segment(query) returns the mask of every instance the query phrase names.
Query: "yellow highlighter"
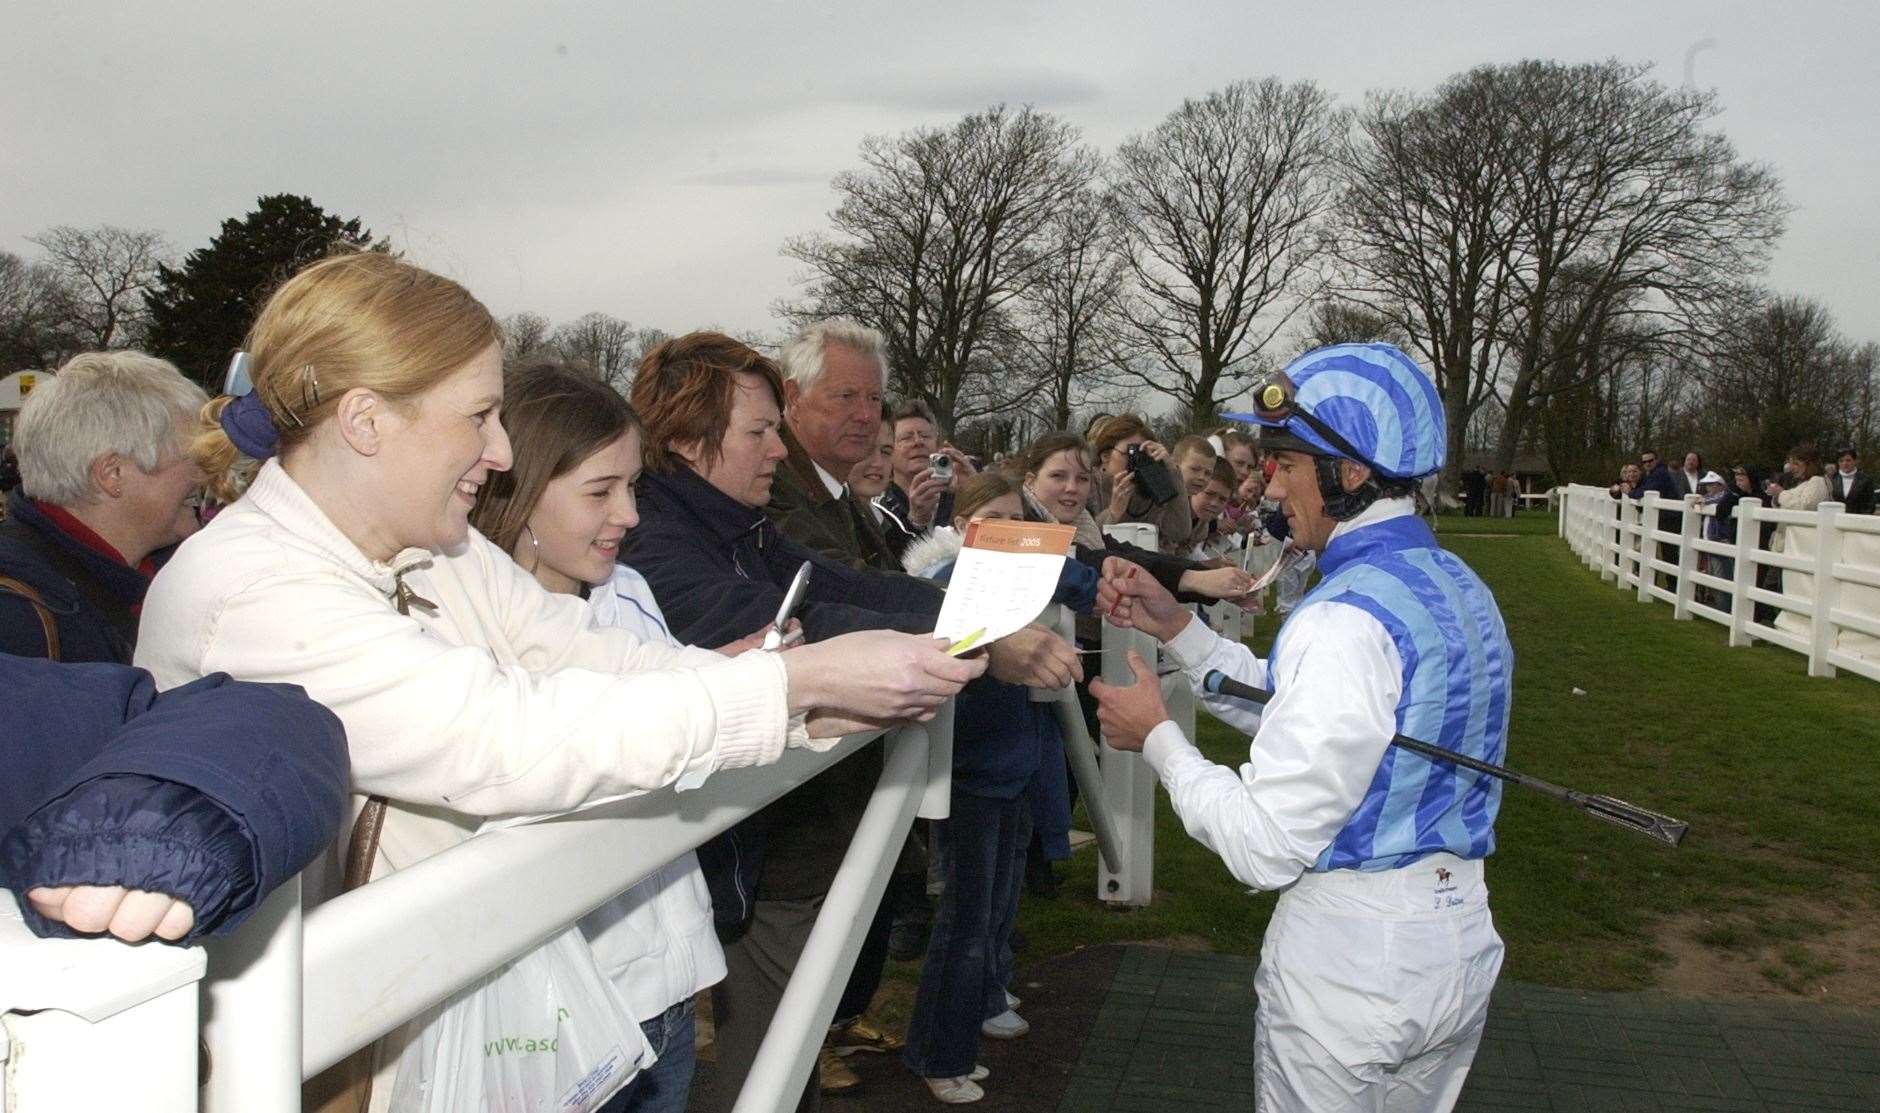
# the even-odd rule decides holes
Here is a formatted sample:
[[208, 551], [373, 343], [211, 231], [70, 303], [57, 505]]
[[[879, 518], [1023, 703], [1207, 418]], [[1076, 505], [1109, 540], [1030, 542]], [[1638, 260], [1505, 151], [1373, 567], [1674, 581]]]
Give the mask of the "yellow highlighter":
[[959, 656], [972, 648], [986, 632], [986, 628], [981, 627], [950, 646], [946, 652], [951, 656]]

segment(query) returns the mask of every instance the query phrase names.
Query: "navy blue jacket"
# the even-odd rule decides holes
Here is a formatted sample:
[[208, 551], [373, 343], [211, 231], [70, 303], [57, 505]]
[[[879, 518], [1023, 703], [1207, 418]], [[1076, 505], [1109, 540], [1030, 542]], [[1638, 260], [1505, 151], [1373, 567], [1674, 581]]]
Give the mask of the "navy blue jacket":
[[814, 565], [805, 600], [797, 614], [811, 643], [858, 630], [891, 629], [920, 634], [932, 631], [944, 594], [933, 585], [911, 576], [860, 570], [823, 556], [783, 536], [762, 508], [749, 508], [716, 489], [687, 467], [668, 473], [643, 473], [637, 491], [640, 524], [625, 536], [620, 559], [646, 577], [675, 637], [685, 644], [712, 647], [747, 636], [772, 620], [788, 586], [803, 561]]
[[[724, 494], [686, 467], [668, 473], [643, 473], [638, 486], [639, 525], [625, 536], [621, 558], [646, 578], [675, 638], [686, 644], [713, 647], [744, 637], [773, 620], [789, 583], [805, 560], [814, 566], [804, 601], [797, 613], [809, 642], [869, 628], [930, 633], [945, 595], [935, 585], [911, 576], [856, 569], [821, 555], [783, 536], [762, 508], [750, 508]], [[883, 766], [880, 747], [870, 745], [697, 850], [712, 895], [717, 931], [726, 941], [740, 935], [757, 899], [803, 900], [826, 893]]]
[[1664, 462], [1661, 461], [1642, 477], [1641, 483], [1629, 493], [1630, 497], [1641, 499], [1647, 492], [1656, 491], [1662, 500], [1681, 504], [1682, 494]]
[[189, 902], [196, 915], [189, 939], [230, 931], [272, 890], [308, 864], [336, 836], [346, 808], [349, 772], [344, 734], [337, 718], [294, 686], [237, 683], [220, 673], [160, 694], [144, 670], [108, 664], [63, 664], [0, 654], [0, 690], [6, 693], [0, 755], [0, 886], [17, 892], [27, 924], [40, 936], [76, 934], [34, 912], [22, 894], [39, 886], [116, 885], [169, 894]]
[[[6, 521], [0, 523], [0, 573], [32, 586], [55, 617], [60, 644], [60, 659], [69, 662], [110, 662], [129, 665], [136, 636], [137, 612], [149, 584], [142, 572], [99, 554], [65, 533], [17, 488], [8, 496]], [[0, 589], [0, 652], [23, 656], [48, 656], [43, 627], [33, 607], [22, 597]]]
[[[1628, 493], [1629, 497], [1641, 500], [1647, 492], [1656, 491], [1660, 499], [1681, 506], [1683, 496], [1663, 460], [1642, 477], [1640, 484]], [[1658, 529], [1667, 532], [1678, 532], [1681, 527], [1681, 514], [1674, 510], [1660, 510], [1659, 515]]]

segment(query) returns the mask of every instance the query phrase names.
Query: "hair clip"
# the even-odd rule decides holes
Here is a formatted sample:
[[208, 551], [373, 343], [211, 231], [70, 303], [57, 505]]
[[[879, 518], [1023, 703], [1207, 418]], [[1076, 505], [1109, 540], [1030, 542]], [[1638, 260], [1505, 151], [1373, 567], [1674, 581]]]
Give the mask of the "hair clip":
[[[302, 377], [301, 386], [302, 399], [305, 410], [310, 413], [320, 404], [320, 394], [316, 371], [313, 364], [305, 364], [300, 369], [299, 373]], [[309, 398], [309, 383], [311, 386]]]

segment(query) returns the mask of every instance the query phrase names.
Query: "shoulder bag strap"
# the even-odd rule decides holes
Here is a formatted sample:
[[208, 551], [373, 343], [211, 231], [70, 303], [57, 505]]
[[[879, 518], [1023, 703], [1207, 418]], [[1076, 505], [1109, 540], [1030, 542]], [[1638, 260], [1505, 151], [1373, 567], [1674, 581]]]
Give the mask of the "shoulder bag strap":
[[0, 592], [5, 592], [22, 598], [33, 608], [41, 625], [48, 659], [56, 662], [61, 660], [61, 649], [55, 617], [37, 591], [29, 585], [15, 578], [0, 575]]

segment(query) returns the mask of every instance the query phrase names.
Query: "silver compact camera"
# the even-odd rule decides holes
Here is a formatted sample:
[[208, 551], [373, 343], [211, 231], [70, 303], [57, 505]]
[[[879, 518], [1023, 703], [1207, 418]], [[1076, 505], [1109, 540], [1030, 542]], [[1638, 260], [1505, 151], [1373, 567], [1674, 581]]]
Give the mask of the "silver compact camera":
[[953, 460], [948, 454], [936, 452], [929, 456], [931, 472], [934, 477], [950, 483], [954, 477]]

